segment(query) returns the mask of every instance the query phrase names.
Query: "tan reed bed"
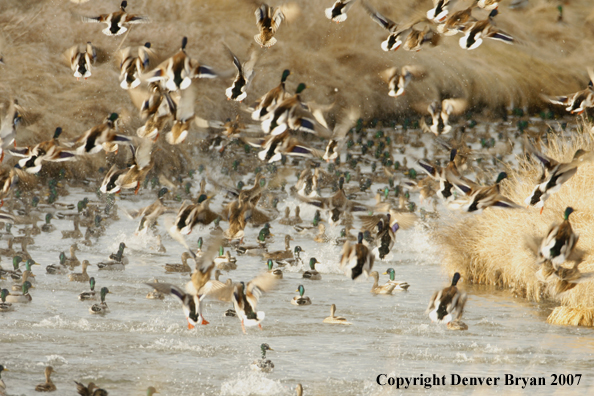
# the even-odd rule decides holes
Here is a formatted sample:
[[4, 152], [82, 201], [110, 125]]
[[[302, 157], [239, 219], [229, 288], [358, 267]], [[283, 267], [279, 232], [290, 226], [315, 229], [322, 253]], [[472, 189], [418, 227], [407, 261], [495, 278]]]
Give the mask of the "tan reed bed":
[[[453, 214], [433, 231], [433, 236], [444, 252], [444, 263], [449, 273], [459, 271], [466, 282], [490, 285], [508, 289], [517, 295], [536, 302], [553, 301], [561, 303], [548, 318], [549, 323], [569, 325], [594, 326], [594, 282], [581, 283], [569, 291], [559, 296], [554, 293], [555, 283], [545, 285], [536, 278], [537, 265], [535, 257], [526, 244], [527, 236], [544, 236], [552, 223], [561, 221], [565, 208], [571, 205], [575, 210], [570, 219], [574, 231], [581, 236], [576, 247], [589, 253], [578, 267], [582, 273], [594, 271], [594, 169], [594, 163], [588, 163], [579, 167], [578, 172], [555, 194], [546, 201], [542, 216], [537, 208], [515, 210], [489, 209], [480, 214], [472, 215]], [[524, 157], [519, 157], [519, 169], [505, 169], [510, 178], [502, 183], [502, 193], [521, 205], [533, 189], [540, 175], [540, 165]], [[571, 139], [549, 135], [549, 146], [543, 149], [545, 154], [556, 160], [569, 162], [577, 149], [594, 150], [594, 135], [590, 126], [586, 126], [583, 132]], [[571, 263], [564, 263], [568, 268]]]

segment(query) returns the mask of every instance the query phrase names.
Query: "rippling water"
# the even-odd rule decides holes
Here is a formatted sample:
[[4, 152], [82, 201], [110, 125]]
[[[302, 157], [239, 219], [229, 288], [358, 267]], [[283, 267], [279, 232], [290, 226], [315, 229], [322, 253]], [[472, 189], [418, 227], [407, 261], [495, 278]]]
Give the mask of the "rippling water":
[[[324, 278], [320, 281], [301, 280], [302, 268], [286, 268], [278, 289], [261, 298], [259, 308], [267, 313], [262, 329], [248, 328], [245, 336], [237, 319], [221, 315], [231, 304], [208, 300], [204, 312], [211, 324], [188, 331], [179, 302], [171, 296], [162, 301], [144, 298], [150, 289], [142, 284], [153, 279], [183, 285], [189, 276], [164, 273], [164, 263], [178, 262], [183, 249], [158, 226], [168, 253], [156, 253], [154, 235], [143, 238], [132, 235], [137, 224], [120, 213], [121, 219], [90, 247], [81, 246], [77, 256], [94, 264], [117, 250], [119, 242], [124, 241], [131, 261], [124, 272], [104, 272], [91, 265], [88, 272], [97, 279], [97, 290], [106, 285], [112, 293], [106, 297], [111, 311], [103, 317], [89, 314], [90, 303], [77, 301], [77, 294], [88, 289], [88, 284], [68, 282], [66, 276], [45, 275], [44, 266], [56, 262], [60, 251], [67, 251], [73, 240], [62, 240], [59, 231], [40, 235], [28, 250], [43, 267], [34, 266], [37, 281], [31, 304], [17, 305], [14, 312], [0, 313], [0, 362], [12, 371], [2, 373], [10, 395], [33, 395], [35, 384], [43, 382], [43, 366], [52, 365], [56, 371], [53, 377], [60, 395], [76, 395], [74, 380], [86, 383], [93, 381], [114, 395], [141, 395], [152, 384], [164, 395], [293, 395], [296, 383], [303, 383], [306, 395], [372, 395], [401, 393], [449, 394], [453, 391], [483, 394], [498, 393], [585, 394], [592, 385], [594, 333], [591, 329], [546, 325], [550, 308], [530, 303], [495, 288], [462, 284], [469, 296], [464, 319], [470, 330], [459, 333], [431, 323], [424, 311], [433, 291], [450, 283], [440, 264], [440, 256], [422, 227], [398, 232], [396, 245], [386, 262], [375, 261], [380, 273], [393, 266], [398, 278], [411, 284], [409, 291], [390, 296], [371, 295], [371, 282], [352, 282], [341, 274], [338, 264], [341, 246], [315, 244], [310, 237], [295, 235], [291, 246], [300, 245], [305, 250], [304, 263], [314, 256], [321, 262], [317, 268]], [[475, 387], [449, 386], [426, 389], [418, 385], [406, 390], [377, 386], [376, 377], [382, 373], [392, 376], [446, 375], [448, 383], [453, 372], [462, 376], [545, 376], [548, 386], [522, 390], [520, 386]], [[264, 260], [243, 256], [238, 259], [239, 269], [228, 274], [233, 280], [248, 280], [266, 268]], [[265, 341], [275, 350], [267, 355], [276, 364], [273, 374], [251, 372], [249, 364], [259, 357], [259, 345]], [[551, 374], [582, 373], [580, 386], [551, 386]], [[322, 323], [332, 303], [337, 304], [337, 314], [348, 318], [352, 326], [335, 326]], [[292, 233], [292, 228], [273, 223], [274, 242], [268, 250], [283, 249], [285, 233]], [[297, 308], [289, 303], [300, 283], [314, 304]], [[124, 195], [119, 207], [137, 208], [153, 201], [147, 192], [142, 198]], [[193, 248], [199, 235], [208, 243], [209, 229], [197, 229], [187, 238]], [[303, 219], [312, 219], [314, 208], [301, 205]], [[67, 199], [73, 203], [87, 194], [75, 189]], [[72, 229], [71, 221], [54, 221], [60, 230]], [[245, 241], [254, 242], [258, 230], [249, 228]], [[282, 212], [285, 203], [292, 208], [297, 204], [291, 197], [279, 206]], [[328, 228], [327, 232], [336, 237], [340, 227]]]

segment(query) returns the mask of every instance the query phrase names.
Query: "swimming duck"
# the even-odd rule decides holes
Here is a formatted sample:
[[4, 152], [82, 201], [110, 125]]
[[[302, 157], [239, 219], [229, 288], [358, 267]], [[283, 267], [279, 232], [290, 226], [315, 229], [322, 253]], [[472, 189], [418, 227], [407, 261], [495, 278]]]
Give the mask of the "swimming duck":
[[299, 205], [297, 205], [294, 210], [295, 216], [291, 218], [290, 222], [291, 223], [287, 225], [296, 225], [301, 223], [302, 221], [302, 219], [300, 217], [300, 209]]
[[90, 264], [88, 260], [83, 260], [82, 265], [82, 272], [80, 273], [72, 273], [68, 275], [69, 281], [84, 282], [86, 282], [90, 279], [88, 274], [87, 273], [87, 268]]
[[14, 256], [12, 261], [13, 265], [13, 270], [3, 270], [4, 274], [12, 279], [17, 280], [21, 278], [22, 276], [22, 272], [19, 268], [19, 264], [22, 262], [22, 258], [19, 256]]
[[90, 277], [89, 280], [90, 287], [90, 291], [83, 292], [78, 295], [78, 299], [82, 301], [91, 300], [96, 300], [97, 296], [97, 294], [94, 289], [95, 287], [95, 281], [94, 277]]
[[257, 326], [262, 330], [261, 323], [265, 317], [264, 311], [256, 311], [258, 300], [263, 293], [272, 290], [279, 280], [267, 272], [259, 275], [251, 281], [246, 284], [242, 282], [235, 284], [232, 299], [237, 316], [240, 319], [243, 333], [246, 334], [245, 326]]
[[13, 248], [13, 246], [14, 238], [9, 238], [7, 242], [8, 246], [9, 247], [0, 249], [0, 255], [5, 256], [14, 256], [16, 252], [15, 251]]
[[118, 251], [115, 253], [110, 254], [109, 259], [110, 260], [119, 263], [124, 264], [128, 264], [129, 262], [128, 258], [123, 255], [124, 254], [124, 250], [126, 246], [124, 242], [121, 242], [118, 247]]
[[274, 351], [268, 344], [264, 343], [262, 345], [261, 343], [262, 358], [252, 362], [250, 366], [252, 370], [257, 371], [268, 373], [272, 372], [274, 368], [274, 364], [272, 363], [270, 359], [266, 359], [266, 351]]
[[261, 121], [280, 103], [289, 96], [285, 88], [285, 82], [290, 74], [290, 70], [287, 69], [283, 71], [280, 84], [276, 87], [272, 89], [257, 101], [251, 116], [253, 120]]
[[274, 36], [285, 16], [280, 7], [275, 8], [271, 7], [266, 4], [262, 4], [255, 12], [257, 26], [259, 27], [260, 33], [254, 36], [255, 41], [262, 47], [266, 47], [268, 48], [274, 45], [277, 41]]
[[86, 79], [91, 76], [91, 69], [97, 58], [96, 49], [89, 41], [83, 49], [77, 44], [69, 49], [66, 54], [75, 77], [79, 80], [82, 78]]
[[260, 230], [257, 240], [258, 244], [256, 245], [241, 245], [236, 247], [236, 251], [238, 255], [260, 256], [266, 253], [267, 251], [266, 231], [264, 229]]
[[16, 293], [12, 293], [7, 296], [6, 297], [6, 302], [13, 303], [27, 303], [32, 301], [32, 297], [29, 293], [29, 289], [33, 288], [33, 287], [29, 281], [27, 281], [22, 284], [22, 294]]
[[224, 254], [222, 245], [219, 251], [219, 256], [214, 258], [214, 262], [216, 266], [219, 270], [225, 271], [229, 271], [237, 269], [236, 258], [231, 256], [229, 249]]
[[186, 90], [191, 84], [193, 78], [216, 78], [217, 74], [208, 66], [198, 64], [198, 62], [188, 57], [185, 51], [188, 41], [187, 37], [183, 37], [180, 50], [174, 55], [162, 63], [155, 69], [147, 74], [146, 80], [149, 82], [160, 81], [169, 91]]
[[348, 241], [344, 244], [341, 255], [340, 266], [345, 270], [345, 274], [350, 278], [354, 280], [363, 274], [367, 277], [373, 268], [374, 258], [370, 251], [363, 243], [363, 233], [359, 231], [357, 239], [357, 244], [352, 244]]
[[109, 312], [109, 308], [106, 303], [105, 300], [106, 294], [110, 293], [110, 292], [107, 287], [103, 287], [100, 292], [101, 301], [100, 304], [94, 304], [89, 308], [89, 312], [92, 314], [104, 314], [108, 312]]
[[67, 239], [69, 238], [74, 239], [78, 239], [83, 238], [83, 235], [79, 227], [79, 222], [78, 218], [75, 218], [73, 223], [74, 227], [74, 230], [68, 231], [61, 231], [62, 235], [62, 239]]
[[281, 260], [285, 259], [289, 259], [293, 257], [293, 252], [290, 246], [290, 241], [294, 239], [290, 236], [290, 235], [286, 234], [288, 235], [285, 235], [285, 250], [275, 251], [271, 252], [267, 252], [263, 254], [263, 258], [266, 259]]
[[82, 384], [78, 382], [74, 381], [77, 386], [77, 391], [79, 395], [84, 396], [108, 396], [108, 392], [98, 387], [92, 382], [89, 383], [87, 387], [86, 387]]
[[[65, 258], [64, 264], [69, 267], [70, 267], [71, 270], [75, 267], [80, 265], [81, 264], [80, 260], [76, 257], [75, 252], [78, 248], [76, 244], [72, 245], [71, 245], [69, 250], [70, 252], [70, 256], [69, 258]], [[62, 259], [61, 255], [60, 254], [60, 263]]]
[[323, 320], [323, 323], [336, 324], [351, 325], [351, 323], [347, 321], [347, 319], [343, 317], [335, 316], [336, 309], [336, 305], [332, 304], [330, 309], [331, 315]]
[[303, 274], [302, 278], [313, 280], [320, 280], [322, 279], [321, 275], [315, 268], [315, 264], [320, 262], [316, 260], [318, 259], [312, 257], [309, 262], [310, 270], [305, 271]]
[[283, 225], [292, 225], [294, 224], [290, 224], [291, 220], [290, 215], [290, 208], [287, 206], [285, 209], [285, 213], [283, 218], [279, 220], [279, 223]]
[[246, 91], [250, 84], [254, 74], [254, 69], [257, 59], [257, 52], [252, 50], [250, 59], [243, 64], [239, 60], [228, 47], [226, 47], [228, 52], [232, 59], [234, 64], [237, 69], [237, 74], [231, 86], [226, 89], [225, 93], [228, 99], [241, 102], [247, 97]]
[[149, 18], [145, 16], [141, 16], [133, 14], [128, 14], [125, 10], [127, 6], [127, 1], [121, 1], [120, 10], [107, 14], [103, 14], [96, 17], [82, 17], [82, 22], [97, 23], [104, 23], [108, 26], [101, 31], [108, 36], [116, 36], [124, 33], [129, 29], [123, 25], [132, 24], [137, 24], [150, 22]]
[[370, 276], [374, 278], [374, 283], [371, 289], [371, 292], [375, 294], [392, 294], [396, 286], [396, 285], [390, 282], [387, 282], [386, 284], [379, 286], [378, 283], [379, 279], [379, 275], [377, 271], [371, 271]]
[[325, 16], [329, 19], [337, 23], [346, 21], [347, 17], [347, 12], [352, 6], [356, 0], [336, 0], [332, 7], [325, 9]]
[[514, 38], [507, 33], [499, 29], [492, 24], [492, 18], [497, 14], [497, 10], [495, 8], [485, 20], [481, 20], [467, 24], [463, 31], [464, 36], [460, 38], [459, 43], [461, 48], [469, 50], [475, 49], [482, 44], [484, 38], [488, 38], [500, 41], [509, 44], [514, 44]]
[[42, 231], [48, 233], [55, 231], [56, 227], [50, 222], [53, 216], [51, 213], [47, 213], [45, 217], [45, 224], [42, 225], [41, 230]]
[[298, 396], [302, 396], [303, 394], [303, 388], [301, 384], [297, 384], [296, 389], [296, 395]]
[[[146, 298], [149, 299], [158, 299], [163, 300], [165, 296], [164, 293], [161, 292], [156, 289], [152, 289], [154, 290], [148, 293], [147, 292]], [[158, 280], [156, 279], [155, 278], [154, 283], [158, 283]]]
[[302, 263], [302, 259], [300, 258], [300, 254], [303, 250], [300, 246], [296, 246], [294, 249], [294, 254], [293, 258], [287, 258], [280, 260], [275, 260], [279, 266], [283, 266], [290, 265], [292, 266], [297, 265], [301, 265]]
[[52, 366], [47, 366], [44, 371], [45, 379], [45, 383], [40, 384], [36, 386], [35, 391], [40, 392], [52, 392], [57, 390], [56, 386], [55, 385], [52, 381], [50, 377], [52, 372], [54, 371]]
[[[6, 297], [11, 294], [10, 293], [7, 289], [4, 289], [0, 290], [0, 312], [7, 312], [15, 310], [11, 303], [7, 302], [6, 301]], [[0, 371], [1, 373], [1, 368]], [[1, 391], [1, 386], [0, 389]]]
[[273, 269], [273, 263], [272, 259], [268, 259], [267, 262], [268, 269], [268, 273], [272, 274], [272, 275], [278, 279], [283, 279], [283, 274], [282, 270], [278, 269]]
[[153, 396], [154, 393], [159, 393], [156, 389], [155, 387], [151, 386], [147, 388], [147, 396]]
[[395, 272], [393, 268], [388, 268], [384, 274], [384, 275], [388, 274], [390, 276], [390, 280], [387, 282], [390, 283], [395, 284], [395, 291], [401, 290], [406, 291], [409, 287], [410, 286], [407, 282], [403, 281], [396, 281], [395, 278]]
[[120, 72], [120, 87], [127, 90], [135, 88], [141, 84], [140, 76], [149, 65], [149, 55], [152, 54], [151, 47], [151, 43], [147, 42], [142, 46], [138, 47], [138, 56], [136, 57], [131, 54], [132, 51], [130, 47], [123, 49], [121, 53]]
[[20, 279], [13, 279], [14, 284], [13, 282], [12, 289], [14, 291], [18, 291], [22, 289], [22, 284], [27, 281], [31, 283], [34, 283], [35, 278], [34, 277], [30, 270], [24, 270]]
[[2, 395], [6, 395], [6, 385], [4, 381], [2, 380], [1, 375], [3, 371], [10, 371], [7, 369], [2, 365], [0, 365], [0, 394]]
[[[531, 145], [527, 141], [525, 145], [531, 154], [541, 162], [544, 168], [539, 182], [531, 194], [524, 202], [526, 205], [541, 208], [540, 212], [542, 215], [545, 201], [554, 193], [560, 190], [561, 186], [566, 182], [577, 172], [577, 168], [584, 163], [592, 161], [594, 157], [592, 153], [588, 153], [582, 150], [577, 150], [571, 162], [567, 163], [562, 163], [554, 160], [543, 154]], [[545, 169], [549, 175], [545, 176]]]
[[309, 297], [305, 297], [303, 296], [304, 292], [304, 287], [303, 285], [299, 285], [297, 290], [296, 291], [301, 295], [294, 297], [290, 302], [294, 305], [300, 306], [309, 305], [311, 304], [311, 301]]
[[165, 264], [165, 268], [166, 272], [192, 272], [192, 271], [191, 267], [187, 264], [187, 260], [193, 257], [192, 256], [189, 252], [183, 252], [181, 257], [182, 263], [183, 264]]
[[467, 297], [465, 292], [460, 292], [456, 286], [460, 278], [460, 274], [456, 272], [453, 277], [451, 286], [447, 287], [442, 290], [434, 292], [431, 298], [427, 311], [432, 322], [438, 322], [445, 323], [454, 322], [460, 320], [462, 316]]
[[500, 193], [500, 182], [507, 177], [507, 173], [503, 172], [499, 173], [495, 184], [491, 186], [481, 186], [469, 180], [463, 180], [452, 174], [446, 171], [447, 178], [455, 187], [467, 195], [453, 201], [448, 206], [454, 209], [460, 209], [467, 212], [479, 211], [488, 207], [498, 207], [510, 209], [521, 208], [516, 204]]
[[560, 224], [553, 224], [549, 229], [546, 236], [541, 242], [539, 252], [539, 257], [540, 261], [550, 260], [554, 270], [558, 270], [563, 263], [571, 256], [579, 239], [579, 235], [575, 234], [569, 221], [570, 214], [575, 210], [571, 207], [567, 207], [563, 215], [564, 221]]

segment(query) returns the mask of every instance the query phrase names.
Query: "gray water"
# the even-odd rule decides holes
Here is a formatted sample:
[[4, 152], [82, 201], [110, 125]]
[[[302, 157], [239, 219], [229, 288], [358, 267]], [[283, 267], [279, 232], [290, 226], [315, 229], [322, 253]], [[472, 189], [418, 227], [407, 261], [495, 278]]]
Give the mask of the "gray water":
[[[238, 319], [222, 316], [230, 304], [207, 300], [203, 314], [210, 324], [189, 331], [179, 301], [170, 295], [162, 301], [145, 299], [150, 289], [142, 283], [156, 279], [182, 286], [189, 280], [189, 275], [165, 274], [163, 264], [179, 262], [183, 248], [167, 235], [161, 218], [158, 229], [168, 253], [156, 253], [155, 235], [135, 236], [136, 221], [130, 220], [120, 211], [120, 220], [108, 228], [106, 234], [89, 247], [79, 244], [78, 258], [93, 263], [106, 259], [124, 240], [130, 263], [123, 272], [99, 271], [92, 265], [87, 272], [97, 280], [97, 290], [106, 285], [111, 292], [106, 298], [111, 311], [104, 316], [91, 315], [88, 310], [91, 303], [78, 301], [77, 294], [88, 289], [88, 284], [68, 282], [67, 275], [46, 275], [44, 266], [58, 261], [59, 251], [67, 251], [73, 240], [61, 239], [60, 230], [72, 229], [72, 221], [53, 221], [59, 231], [38, 235], [29, 250], [40, 266], [32, 268], [37, 280], [30, 304], [15, 304], [16, 311], [0, 314], [0, 362], [11, 371], [2, 373], [9, 395], [34, 395], [34, 386], [43, 381], [43, 366], [52, 365], [58, 395], [76, 395], [74, 380], [85, 383], [93, 381], [114, 395], [145, 395], [147, 386], [155, 386], [162, 395], [293, 395], [296, 383], [303, 383], [305, 395], [449, 394], [455, 392], [486, 394], [585, 394], [592, 389], [594, 332], [590, 329], [547, 325], [546, 318], [553, 307], [534, 304], [495, 288], [460, 284], [469, 296], [463, 320], [469, 327], [469, 331], [449, 331], [443, 326], [431, 323], [425, 311], [430, 295], [450, 282], [442, 268], [440, 254], [422, 226], [398, 232], [396, 245], [385, 262], [377, 260], [375, 269], [382, 273], [389, 267], [395, 268], [397, 279], [409, 282], [411, 289], [388, 297], [370, 294], [371, 281], [353, 282], [342, 274], [338, 265], [341, 246], [314, 243], [311, 237], [294, 234], [293, 228], [273, 223], [274, 243], [269, 245], [269, 251], [284, 249], [284, 234], [293, 234], [292, 247], [302, 245], [304, 262], [315, 256], [321, 263], [316, 266], [323, 278], [320, 282], [301, 279], [303, 266], [284, 269], [284, 277], [277, 289], [262, 297], [257, 308], [266, 312], [263, 329], [249, 328], [244, 336]], [[405, 390], [376, 384], [378, 374], [401, 377], [446, 376], [447, 385], [427, 389], [418, 385]], [[266, 268], [264, 259], [242, 256], [238, 258], [238, 269], [220, 277], [248, 281]], [[276, 366], [272, 374], [253, 372], [248, 365], [260, 356], [259, 345], [265, 341], [275, 350], [267, 355]], [[469, 377], [502, 377], [498, 386], [450, 386], [451, 374]], [[504, 375], [546, 377], [546, 387], [503, 386]], [[137, 208], [153, 202], [154, 192], [143, 191], [137, 198], [127, 193], [117, 200], [120, 208]], [[552, 374], [582, 374], [580, 386], [551, 386]], [[351, 326], [322, 324], [332, 303], [337, 304], [337, 313], [352, 322]], [[305, 285], [305, 293], [313, 302], [311, 306], [297, 307], [290, 304], [299, 283]], [[197, 228], [186, 238], [194, 249], [198, 237], [203, 236], [207, 245], [210, 230]], [[64, 200], [73, 203], [90, 194], [74, 188]], [[301, 204], [303, 220], [311, 220], [315, 208]], [[247, 228], [246, 243], [254, 243], [258, 229]], [[293, 209], [298, 202], [290, 198], [278, 205], [282, 214], [285, 204]], [[337, 237], [340, 227], [328, 227], [327, 234]], [[421, 152], [410, 149], [406, 154], [419, 159]], [[10, 281], [1, 281], [0, 286], [7, 287]], [[388, 278], [381, 274], [380, 284]], [[4, 269], [10, 262], [3, 258]]]

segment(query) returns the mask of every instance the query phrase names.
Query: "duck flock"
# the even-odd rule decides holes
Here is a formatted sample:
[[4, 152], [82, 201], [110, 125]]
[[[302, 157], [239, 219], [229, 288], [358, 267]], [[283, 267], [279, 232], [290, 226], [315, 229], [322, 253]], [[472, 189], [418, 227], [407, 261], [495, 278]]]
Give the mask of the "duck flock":
[[[522, 206], [506, 198], [499, 189], [507, 173], [499, 173], [494, 184], [481, 184], [496, 167], [496, 159], [514, 152], [505, 132], [495, 139], [486, 135], [478, 142], [494, 161], [477, 162], [478, 170], [469, 165], [476, 155], [466, 144], [468, 122], [453, 134], [458, 137], [448, 140], [446, 135], [455, 129], [449, 117], [465, 112], [467, 101], [452, 98], [430, 104], [431, 127], [421, 120], [420, 129], [436, 135], [435, 142], [447, 155], [430, 159], [426, 148], [416, 166], [428, 175], [424, 178], [395, 157], [420, 141], [399, 133], [385, 133], [379, 125], [364, 124], [357, 108], [345, 108], [333, 129], [328, 126], [325, 115], [330, 108], [301, 99], [307, 83], [299, 83], [294, 93], [288, 92], [285, 84], [292, 75], [290, 70], [278, 70], [279, 83], [251, 105], [241, 105], [254, 123], [246, 125], [238, 118], [224, 122], [203, 120], [195, 114], [197, 79], [227, 79], [233, 83], [224, 91], [228, 100], [242, 102], [252, 95], [250, 87], [261, 51], [275, 51], [275, 33], [296, 10], [290, 3], [276, 8], [260, 3], [254, 9], [258, 31], [254, 38], [257, 46], [244, 63], [227, 46], [226, 50], [236, 72], [220, 72], [191, 58], [186, 52], [188, 38], [180, 37], [181, 49], [159, 65], [151, 65], [154, 54], [150, 43], [120, 49], [120, 87], [134, 98], [142, 95], [138, 108], [144, 123], [133, 137], [120, 132], [121, 118], [116, 111], [72, 141], [61, 140], [58, 126], [52, 139], [28, 147], [19, 146], [19, 126], [26, 111], [15, 98], [10, 103], [0, 131], [2, 158], [1, 196], [4, 207], [0, 215], [8, 245], [0, 253], [12, 261], [10, 268], [2, 268], [0, 313], [6, 317], [26, 303], [34, 304], [35, 263], [27, 249], [37, 235], [58, 238], [53, 221], [72, 221], [74, 230], [62, 232], [62, 238], [91, 246], [117, 218], [117, 197], [150, 188], [157, 190], [157, 198], [150, 206], [125, 211], [130, 218], [138, 219], [137, 236], [157, 235], [159, 251], [166, 252], [161, 240], [183, 245], [182, 264], [165, 264], [165, 272], [187, 274], [185, 285], [149, 281], [147, 298], [159, 300], [169, 296], [178, 299], [189, 330], [209, 324], [204, 299], [220, 300], [234, 305], [223, 314], [233, 318], [244, 333], [261, 326], [266, 314], [257, 307], [260, 300], [280, 287], [284, 267], [307, 266], [291, 303], [302, 307], [313, 303], [304, 290], [324, 284], [314, 251], [304, 266], [301, 246], [291, 247], [292, 235], [284, 236], [285, 250], [268, 251], [273, 237], [271, 230], [278, 222], [311, 239], [321, 248], [332, 243], [343, 247], [336, 261], [349, 280], [374, 279], [371, 293], [389, 295], [409, 289], [409, 283], [397, 279], [394, 268], [384, 269], [389, 280], [381, 284], [377, 265], [390, 259], [398, 229], [406, 229], [439, 216], [437, 211], [418, 210], [410, 195], [426, 201], [442, 201], [451, 211], [526, 210], [524, 205], [542, 210], [548, 197], [559, 190], [593, 154], [578, 150], [570, 163], [559, 163], [540, 152], [540, 133], [524, 141], [525, 152], [543, 165], [542, 177]], [[437, 45], [442, 36], [461, 34], [460, 47], [472, 51], [488, 38], [512, 44], [514, 39], [493, 24], [498, 4], [496, 0], [481, 0], [454, 13], [449, 0], [434, 0], [434, 7], [424, 17], [402, 23], [393, 22], [362, 0], [360, 8], [389, 33], [385, 41], [378, 43], [378, 50], [394, 51], [401, 47], [410, 52]], [[567, 207], [562, 223], [553, 224], [546, 235], [531, 241], [542, 281], [556, 284], [558, 295], [590, 278], [577, 269], [584, 253], [575, 248], [578, 240], [568, 219], [574, 209]], [[91, 315], [109, 315], [108, 290], [86, 272], [92, 264], [102, 271], [123, 271], [135, 262], [126, 256], [123, 242], [117, 251], [98, 264], [76, 258], [77, 244], [60, 254], [59, 263], [46, 266], [46, 275], [91, 285], [78, 299], [96, 302], [88, 309]], [[183, 145], [193, 126], [217, 131], [199, 154], [219, 164], [220, 174], [199, 167], [200, 190], [194, 195], [191, 182], [199, 172], [179, 176], [173, 182], [159, 175], [154, 156], [165, 145]], [[82, 185], [97, 193], [97, 200], [86, 198], [75, 203], [60, 202], [67, 192], [64, 185], [81, 186], [74, 180], [66, 180], [64, 170], [49, 178], [43, 169], [47, 163], [80, 161], [101, 156], [128, 156], [126, 167], [113, 166], [98, 177], [91, 177]], [[430, 320], [455, 331], [469, 328], [461, 321], [468, 295], [456, 287], [462, 275], [455, 272], [450, 285], [432, 295], [426, 311]], [[149, 16], [130, 14], [125, 0], [117, 12], [82, 18], [81, 23], [103, 23], [103, 35], [123, 36], [137, 23], [150, 23]], [[66, 51], [75, 78], [91, 79], [97, 52], [91, 41]], [[408, 85], [424, 76], [422, 68], [411, 65], [385, 71], [390, 96], [403, 96]], [[219, 282], [221, 272], [230, 272], [242, 265], [242, 256], [259, 257], [269, 270], [255, 270], [251, 280]], [[582, 92], [548, 99], [577, 114], [594, 105], [594, 93], [591, 84]], [[324, 11], [328, 20], [343, 24], [357, 0], [338, 0]], [[268, 373], [275, 367], [265, 353], [273, 350], [267, 343], [261, 345], [262, 357], [250, 367]], [[312, 221], [300, 218], [300, 206], [278, 208], [288, 197], [316, 211]], [[75, 384], [80, 395], [108, 395], [108, 391], [93, 384]], [[46, 381], [34, 389], [41, 392], [56, 391], [50, 365], [45, 370]], [[344, 317], [336, 316], [336, 305], [332, 303], [326, 324], [351, 325]], [[223, 176], [238, 175], [253, 182], [249, 187], [241, 180], [234, 186]], [[198, 248], [189, 248], [188, 235], [198, 230]], [[256, 240], [249, 240], [245, 227], [259, 229]], [[12, 225], [22, 225], [24, 236], [12, 236]], [[9, 394], [10, 386], [0, 379], [0, 395]], [[223, 203], [219, 209], [210, 209], [214, 196]], [[340, 228], [340, 237], [328, 236], [329, 228]], [[149, 387], [146, 394], [152, 395], [157, 389]], [[477, 182], [467, 177], [475, 171]], [[485, 19], [474, 17], [488, 11]], [[360, 170], [369, 165], [371, 173]], [[8, 368], [0, 365], [0, 375]], [[562, 265], [572, 260], [571, 268]]]

